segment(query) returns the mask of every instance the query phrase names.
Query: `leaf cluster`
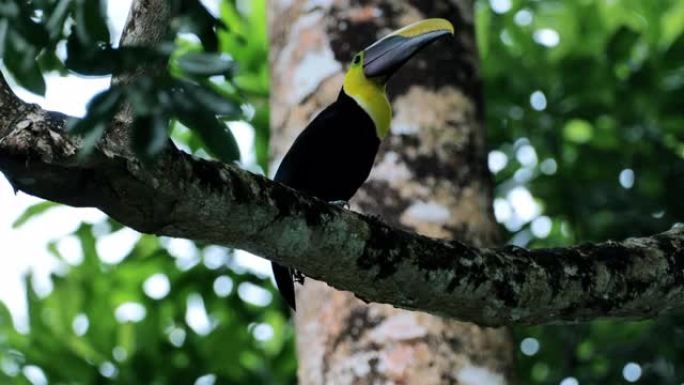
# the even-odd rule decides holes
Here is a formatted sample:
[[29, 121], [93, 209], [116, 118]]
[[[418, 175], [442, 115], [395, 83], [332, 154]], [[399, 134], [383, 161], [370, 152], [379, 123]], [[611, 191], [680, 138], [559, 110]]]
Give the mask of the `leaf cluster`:
[[[497, 196], [495, 206], [501, 227], [513, 243], [529, 247], [562, 245], [651, 234], [665, 231], [684, 216], [684, 119], [684, 3], [676, 0], [650, 1], [623, 0], [535, 1], [513, 0], [509, 2], [479, 1], [476, 22], [485, 88], [486, 118], [496, 166]], [[684, 380], [684, 344], [681, 313], [645, 322], [618, 322], [600, 321], [581, 325], [516, 328], [517, 343], [529, 347], [533, 337], [539, 349], [519, 353], [518, 366], [522, 384], [573, 384], [573, 377], [581, 384], [627, 384], [623, 371], [630, 362], [641, 367], [639, 384], [676, 384]], [[492, 5], [510, 4], [507, 10], [495, 12]], [[532, 196], [530, 200], [521, 199], [525, 190]]]
[[[236, 141], [224, 121], [254, 118], [261, 127], [267, 115], [262, 105], [249, 117], [245, 112], [245, 102], [256, 94], [256, 102], [262, 102], [268, 85], [262, 81], [265, 71], [261, 71], [266, 64], [254, 65], [254, 59], [265, 59], [265, 39], [249, 43], [242, 31], [250, 21], [238, 12], [234, 3], [225, 2], [220, 10], [223, 15], [232, 15], [225, 21], [214, 17], [198, 0], [170, 1], [173, 19], [163, 40], [156, 46], [117, 46], [107, 26], [106, 0], [45, 0], [39, 1], [3, 0], [0, 6], [0, 54], [7, 70], [20, 85], [41, 96], [47, 91], [43, 72], [50, 71], [87, 76], [113, 76], [133, 80], [119, 82], [93, 99], [84, 118], [72, 121], [70, 125], [72, 132], [83, 136], [87, 145], [93, 146], [112, 123], [115, 116], [125, 106], [130, 106], [134, 116], [132, 137], [134, 150], [143, 159], [153, 158], [167, 145], [170, 129], [175, 121], [189, 128], [211, 155], [226, 162], [239, 161], [240, 155]], [[265, 145], [260, 141], [261, 159], [265, 159]], [[240, 67], [239, 61], [247, 62], [248, 66]], [[238, 58], [223, 52], [234, 52]]]
[[[185, 254], [178, 254], [167, 240], [142, 234], [121, 261], [113, 262], [102, 258], [103, 240], [125, 230], [111, 220], [92, 225], [84, 224], [62, 240], [51, 242], [48, 247], [60, 266], [51, 278], [51, 288], [41, 290], [34, 276], [25, 279], [29, 316], [29, 334], [15, 331], [9, 311], [0, 303], [0, 384], [30, 384], [38, 371], [52, 384], [191, 384], [203, 377], [213, 383], [290, 384], [296, 364], [293, 352], [293, 333], [285, 312], [270, 300], [278, 295], [268, 280], [246, 272], [235, 264], [232, 251], [219, 247], [187, 244]], [[267, 302], [254, 303], [246, 292], [257, 291]], [[64, 248], [64, 242], [70, 242], [76, 247]], [[158, 289], [151, 289], [151, 282], [156, 281]], [[168, 283], [159, 289], [159, 279]], [[41, 205], [36, 208], [36, 212], [46, 208]]]
[[[0, 384], [28, 384], [43, 375], [50, 384], [293, 384], [296, 367], [293, 332], [287, 309], [268, 280], [245, 270], [231, 250], [185, 241], [180, 256], [177, 241], [142, 235], [120, 261], [107, 260], [107, 241], [127, 231], [111, 219], [103, 223], [85, 224], [66, 237], [47, 244], [59, 267], [41, 290], [38, 277], [27, 276], [28, 330], [17, 331], [6, 308], [0, 304]], [[265, 1], [221, 2], [218, 20], [197, 1], [171, 2], [177, 16], [162, 44], [154, 47], [117, 47], [107, 29], [103, 1], [0, 1], [1, 42], [26, 32], [39, 34], [54, 23], [59, 24], [58, 33], [32, 43], [30, 51], [23, 51], [25, 67], [10, 67], [4, 54], [6, 69], [27, 89], [43, 94], [46, 70], [84, 76], [135, 75], [134, 81], [117, 83], [91, 100], [85, 118], [72, 121], [68, 127], [93, 147], [123, 107], [129, 106], [134, 113], [133, 144], [139, 156], [149, 160], [173, 139], [176, 145], [199, 156], [208, 153], [227, 162], [237, 160], [239, 155], [235, 139], [225, 122], [240, 121], [254, 132], [258, 164], [265, 170], [268, 153], [268, 69]], [[15, 222], [14, 227], [23, 226], [60, 205], [47, 202], [31, 206]], [[145, 288], [154, 277], [167, 280], [169, 292], [160, 297], [150, 297]], [[144, 311], [143, 318], [121, 319], [121, 307]], [[6, 251], [2, 258], [23, 258], [20, 250]], [[254, 303], [249, 294], [256, 291], [266, 302]], [[153, 73], [137, 71], [152, 64]], [[205, 321], [204, 329], [197, 327], [198, 318]], [[59, 11], [62, 17], [49, 16]]]

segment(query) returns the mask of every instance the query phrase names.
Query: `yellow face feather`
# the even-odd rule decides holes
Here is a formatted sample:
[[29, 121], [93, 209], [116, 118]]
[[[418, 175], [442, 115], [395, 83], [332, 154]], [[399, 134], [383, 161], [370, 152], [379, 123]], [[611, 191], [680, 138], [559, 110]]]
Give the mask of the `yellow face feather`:
[[[374, 123], [377, 135], [381, 140], [389, 133], [392, 114], [391, 106], [386, 94], [386, 82], [390, 75], [419, 49], [445, 34], [434, 34], [434, 32], [447, 32], [453, 35], [454, 29], [452, 24], [444, 19], [433, 18], [416, 22], [400, 29], [382, 38], [356, 55], [346, 75], [343, 86], [344, 92], [356, 101], [359, 105], [370, 117]], [[372, 69], [364, 68], [364, 59], [367, 52], [370, 65], [375, 65]], [[406, 46], [397, 43], [409, 41]], [[376, 61], [381, 55], [385, 60]], [[371, 73], [370, 78], [365, 74]]]
[[386, 94], [386, 85], [377, 80], [369, 79], [365, 76], [363, 68], [363, 52], [357, 55], [360, 59], [355, 59], [351, 65], [345, 77], [343, 88], [346, 94], [355, 100], [364, 111], [370, 116], [374, 123], [377, 136], [382, 140], [389, 132], [392, 113], [391, 106]]

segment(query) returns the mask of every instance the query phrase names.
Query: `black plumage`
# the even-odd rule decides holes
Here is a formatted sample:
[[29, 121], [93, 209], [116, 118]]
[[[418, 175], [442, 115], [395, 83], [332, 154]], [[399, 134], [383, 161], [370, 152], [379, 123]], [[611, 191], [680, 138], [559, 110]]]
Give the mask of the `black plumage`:
[[[392, 75], [418, 51], [441, 37], [453, 35], [453, 25], [445, 19], [426, 19], [404, 27], [379, 40], [355, 55], [345, 77], [344, 84], [337, 100], [318, 115], [300, 134], [284, 158], [275, 176], [276, 181], [327, 201], [348, 201], [368, 177], [382, 137], [388, 134], [391, 117], [391, 107], [385, 92], [385, 86]], [[295, 300], [292, 269], [273, 263], [274, 275], [280, 292], [290, 306], [295, 310]]]
[[[342, 90], [337, 100], [321, 112], [299, 135], [283, 159], [276, 173], [274, 180], [301, 191], [327, 201], [348, 201], [368, 177], [370, 172], [380, 143], [374, 123], [366, 111]], [[272, 263], [276, 283], [283, 297], [290, 306], [295, 309], [294, 287], [291, 269], [276, 263]]]

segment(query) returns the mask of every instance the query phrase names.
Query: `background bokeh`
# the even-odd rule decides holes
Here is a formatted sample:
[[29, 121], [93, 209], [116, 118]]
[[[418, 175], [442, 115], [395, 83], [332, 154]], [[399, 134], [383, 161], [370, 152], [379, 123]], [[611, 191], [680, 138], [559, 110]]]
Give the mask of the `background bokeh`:
[[[481, 53], [490, 147], [489, 165], [497, 181], [496, 218], [513, 243], [532, 247], [570, 244], [652, 234], [666, 230], [684, 217], [684, 102], [684, 1], [522, 1], [494, 0], [477, 3], [477, 31]], [[591, 323], [514, 329], [521, 348], [518, 364], [523, 383], [560, 384], [564, 385], [637, 383], [644, 384], [684, 384], [684, 317], [678, 313], [651, 321], [635, 322], [596, 321]]]
[[[655, 233], [668, 229], [684, 216], [684, 68], [684, 2], [677, 0], [644, 1], [640, 0], [480, 0], [476, 2], [476, 27], [485, 92], [486, 120], [490, 150], [488, 164], [496, 179], [495, 215], [507, 242], [528, 247], [571, 244]], [[24, 288], [3, 282], [0, 309], [0, 384], [276, 384], [295, 384], [294, 332], [285, 309], [257, 258], [216, 246], [137, 234], [96, 212], [70, 209], [13, 194], [2, 180], [2, 205], [0, 275], [8, 281], [19, 274], [16, 260], [27, 261], [34, 273], [26, 275]], [[515, 328], [520, 382], [527, 384], [684, 384], [684, 312], [648, 321], [597, 321], [583, 324]], [[241, 114], [228, 123], [241, 148], [241, 164], [253, 171], [267, 173], [268, 143], [268, 92], [266, 10], [264, 0], [203, 2], [230, 27], [219, 35], [218, 45], [236, 66], [231, 76], [212, 85], [240, 107]], [[195, 132], [177, 123], [172, 132], [177, 145], [200, 156], [209, 156]], [[55, 71], [48, 78], [47, 98], [36, 100], [53, 108], [69, 108], [52, 103], [66, 92]], [[202, 50], [200, 39], [189, 33], [179, 34], [177, 54]], [[110, 27], [115, 41], [121, 16], [111, 14]], [[98, 83], [92, 93], [106, 86], [106, 78], [87, 80]], [[81, 103], [68, 112], [82, 115], [85, 110]], [[63, 228], [53, 233], [40, 223]], [[21, 215], [16, 205], [30, 205]]]

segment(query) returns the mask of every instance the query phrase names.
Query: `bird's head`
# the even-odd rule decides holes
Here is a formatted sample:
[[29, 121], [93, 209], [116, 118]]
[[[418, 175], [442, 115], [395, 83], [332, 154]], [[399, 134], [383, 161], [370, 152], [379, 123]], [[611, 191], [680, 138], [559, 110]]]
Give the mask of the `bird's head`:
[[446, 36], [453, 35], [454, 29], [451, 23], [444, 19], [435, 18], [423, 20], [404, 27], [382, 38], [355, 55], [345, 77], [343, 89], [346, 94], [352, 98], [369, 114], [375, 125], [378, 138], [383, 138], [388, 134], [391, 118], [391, 107], [385, 92], [386, 85], [391, 76], [404, 64], [419, 51], [434, 41]]

